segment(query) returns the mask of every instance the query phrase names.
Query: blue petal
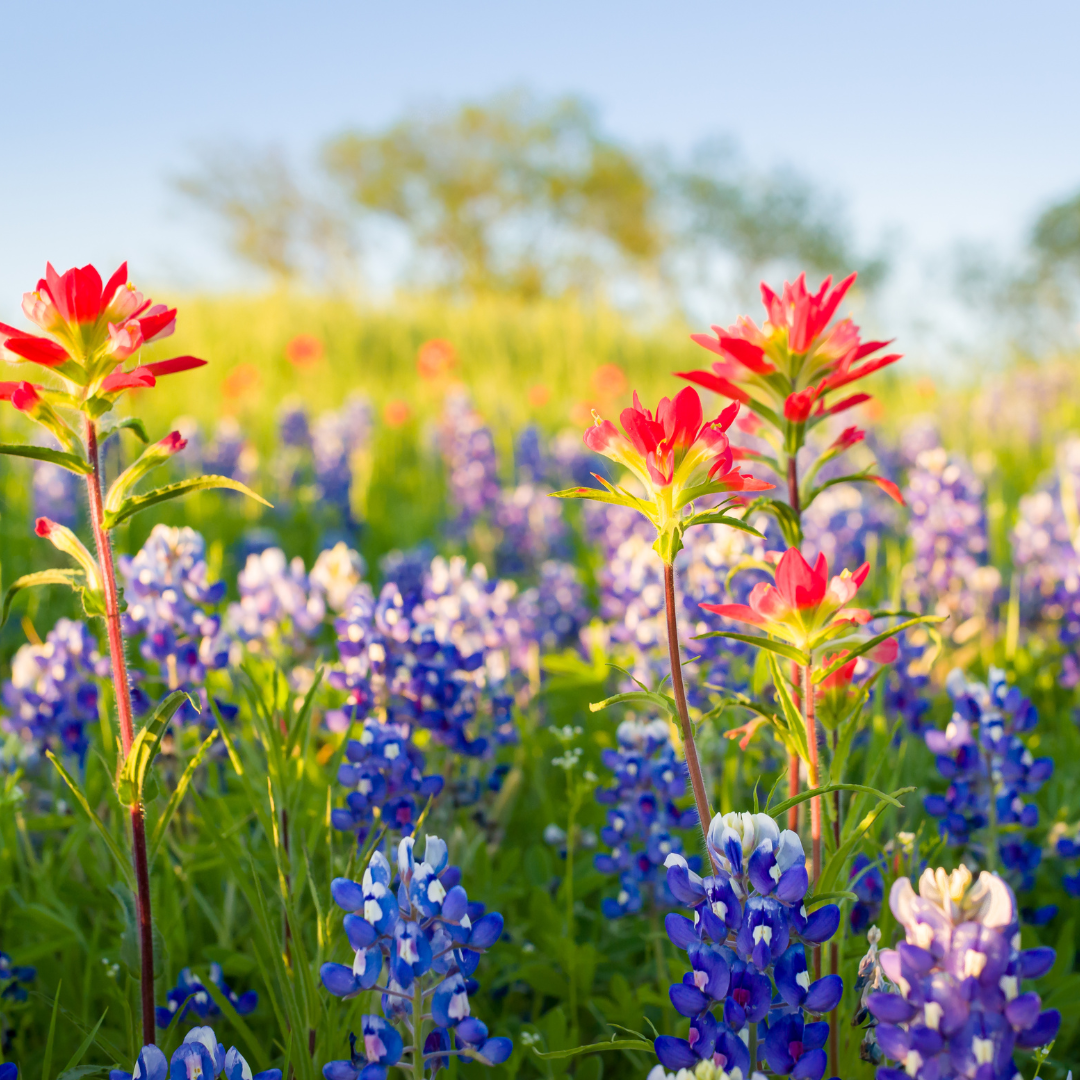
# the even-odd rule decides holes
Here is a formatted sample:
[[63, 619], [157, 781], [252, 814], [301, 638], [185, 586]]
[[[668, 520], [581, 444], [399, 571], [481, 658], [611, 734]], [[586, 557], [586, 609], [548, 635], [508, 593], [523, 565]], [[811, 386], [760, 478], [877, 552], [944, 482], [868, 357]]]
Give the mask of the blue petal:
[[806, 925], [800, 936], [804, 939], [813, 943], [820, 943], [830, 939], [839, 927], [840, 913], [838, 905], [830, 904], [818, 909], [809, 915]]
[[328, 962], [323, 964], [320, 970], [320, 976], [325, 987], [333, 996], [346, 997], [362, 989], [360, 980], [355, 976], [351, 968], [341, 964]]
[[352, 913], [344, 915], [343, 925], [350, 944], [356, 950], [369, 948], [379, 935], [374, 927], [362, 917]]
[[474, 925], [469, 940], [469, 948], [482, 950], [488, 948], [498, 940], [502, 933], [504, 921], [502, 915], [496, 912], [487, 914]]
[[683, 983], [676, 983], [669, 988], [669, 996], [674, 1007], [682, 1016], [693, 1017], [703, 1012], [709, 1006], [709, 1000], [701, 990], [694, 986]]
[[674, 1070], [695, 1068], [700, 1059], [686, 1040], [668, 1036], [659, 1036], [654, 1042], [654, 1050], [661, 1064], [667, 1069]]
[[511, 1055], [513, 1048], [512, 1040], [505, 1037], [494, 1037], [487, 1039], [480, 1049], [482, 1056], [495, 1065], [505, 1062]]
[[831, 974], [812, 983], [809, 988], [803, 1006], [810, 1013], [823, 1014], [831, 1011], [839, 1001], [843, 992], [843, 980], [838, 974]]
[[348, 912], [362, 911], [364, 907], [364, 895], [361, 885], [347, 878], [334, 878], [331, 884], [332, 897], [339, 907]]

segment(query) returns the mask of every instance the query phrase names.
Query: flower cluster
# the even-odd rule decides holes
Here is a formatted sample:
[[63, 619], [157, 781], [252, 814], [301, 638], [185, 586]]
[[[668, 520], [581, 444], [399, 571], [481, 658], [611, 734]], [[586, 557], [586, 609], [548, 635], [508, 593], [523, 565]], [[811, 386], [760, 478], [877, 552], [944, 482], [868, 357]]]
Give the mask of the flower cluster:
[[963, 461], [949, 456], [941, 446], [919, 452], [908, 476], [906, 496], [911, 512], [908, 528], [913, 547], [913, 560], [904, 570], [907, 591], [913, 605], [953, 618], [949, 628], [961, 643], [977, 632], [985, 621], [1001, 582], [999, 570], [987, 564], [988, 544], [983, 485]]
[[338, 769], [337, 781], [349, 790], [345, 807], [332, 809], [331, 817], [334, 828], [355, 833], [358, 845], [364, 842], [376, 820], [393, 830], [409, 836], [426, 799], [442, 791], [443, 779], [439, 774], [424, 775], [425, 755], [412, 742], [410, 725], [367, 719], [358, 739], [350, 739], [346, 745], [346, 760]]
[[144, 1046], [131, 1073], [117, 1068], [110, 1071], [108, 1080], [153, 1080], [214, 1080], [224, 1076], [224, 1080], [281, 1080], [282, 1070], [274, 1068], [253, 1074], [248, 1063], [235, 1047], [225, 1050], [210, 1026], [192, 1028], [168, 1060], [160, 1048], [152, 1044]]
[[463, 533], [481, 516], [491, 511], [499, 501], [500, 489], [494, 440], [490, 430], [475, 411], [467, 395], [458, 391], [447, 396], [439, 438], [439, 444], [447, 471], [450, 499], [457, 512], [452, 531]]
[[951, 1077], [1013, 1078], [1013, 1049], [1033, 1049], [1053, 1041], [1062, 1019], [1056, 1010], [1042, 1010], [1039, 994], [1023, 988], [1023, 981], [1044, 975], [1054, 963], [1054, 949], [1042, 947], [1021, 951], [1015, 900], [1009, 887], [998, 877], [983, 870], [976, 881], [964, 866], [952, 872], [927, 869], [921, 876], [918, 895], [907, 877], [895, 881], [890, 894], [890, 907], [906, 936], [895, 950], [882, 950], [879, 961], [886, 977], [898, 991], [876, 990], [867, 996], [867, 1007], [878, 1023], [875, 1036], [884, 1055], [900, 1067], [879, 1066], [876, 1080], [944, 1080]]
[[259, 553], [249, 555], [244, 568], [238, 575], [239, 602], [230, 604], [228, 610], [228, 625], [253, 651], [264, 650], [302, 651], [319, 632], [326, 616], [326, 602], [321, 590], [313, 588], [300, 556], [288, 561], [281, 548], [271, 547]]
[[[378, 850], [372, 857], [360, 883], [339, 877], [332, 882], [333, 900], [345, 911], [344, 928], [354, 957], [351, 964], [327, 963], [320, 968], [323, 985], [335, 996], [347, 999], [374, 989], [380, 992], [383, 1016], [362, 1016], [362, 1044], [352, 1035], [350, 1059], [326, 1063], [322, 1070], [327, 1080], [385, 1080], [388, 1069], [410, 1054], [414, 1076], [418, 1057], [423, 1061], [424, 1076], [432, 1076], [448, 1063], [451, 1054], [492, 1066], [506, 1061], [513, 1049], [510, 1039], [489, 1036], [486, 1026], [471, 1014], [469, 997], [479, 986], [472, 977], [483, 952], [499, 940], [503, 925], [502, 915], [486, 912], [482, 904], [470, 903], [456, 867], [449, 866], [447, 845], [436, 837], [427, 836], [423, 861], [415, 861], [413, 837], [402, 838], [397, 851], [397, 890], [390, 862]], [[434, 1024], [425, 1030], [428, 1015]]]
[[826, 1066], [827, 1022], [806, 1018], [827, 1013], [838, 1003], [844, 986], [836, 973], [811, 981], [805, 946], [827, 941], [839, 927], [839, 908], [828, 904], [808, 913], [805, 901], [809, 882], [802, 845], [797, 833], [780, 829], [768, 814], [715, 816], [708, 831], [708, 845], [717, 870], [705, 879], [692, 872], [681, 855], [668, 856], [667, 884], [675, 898], [693, 909], [693, 919], [671, 913], [665, 923], [670, 939], [687, 953], [692, 969], [669, 991], [673, 1007], [691, 1022], [688, 1039], [660, 1035], [655, 1042], [655, 1050], [664, 1068], [696, 1071], [704, 1060], [719, 1075], [746, 1077], [757, 1067], [742, 1036], [749, 1025], [758, 1025], [761, 1052], [770, 1069], [778, 1075], [820, 1080]]
[[[516, 600], [515, 613], [523, 643], [535, 644], [542, 653], [551, 653], [573, 646], [578, 640], [582, 629], [589, 620], [589, 611], [585, 601], [585, 592], [579, 571], [572, 563], [555, 560], [547, 560], [540, 566], [539, 583], [522, 591]], [[515, 666], [522, 666], [522, 657], [514, 655]]]
[[1058, 626], [1059, 640], [1067, 651], [1063, 661], [1063, 684], [1071, 687], [1080, 683], [1080, 562], [1076, 546], [1080, 539], [1080, 439], [1066, 440], [1060, 451], [1057, 471], [1051, 485], [1021, 497], [1019, 519], [1012, 534], [1013, 560], [1020, 573], [1021, 601], [1027, 617]]
[[617, 728], [618, 749], [604, 749], [601, 762], [614, 774], [615, 782], [611, 787], [596, 787], [596, 801], [608, 808], [600, 839], [611, 851], [595, 855], [595, 866], [602, 874], [619, 875], [620, 888], [616, 896], [602, 900], [603, 915], [612, 919], [642, 909], [644, 889], [652, 909], [672, 903], [663, 868], [669, 855], [682, 853], [682, 842], [669, 830], [693, 828], [698, 820], [695, 808], [680, 810], [674, 802], [685, 794], [685, 766], [676, 758], [667, 723], [663, 720], [643, 721], [627, 718]]
[[[200, 717], [204, 725], [214, 723], [206, 706], [206, 671], [226, 667], [230, 657], [230, 639], [222, 632], [221, 617], [213, 611], [225, 598], [226, 583], [209, 581], [203, 537], [189, 527], [178, 528], [156, 524], [143, 548], [134, 557], [122, 556], [118, 560], [128, 606], [123, 616], [124, 633], [130, 637], [141, 636], [140, 655], [157, 670], [150, 676], [164, 687], [166, 693], [182, 689], [201, 697], [204, 706]], [[178, 724], [194, 721], [196, 713], [189, 702], [185, 702], [173, 717]], [[225, 712], [235, 714], [235, 708], [224, 706]]]
[[74, 754], [84, 761], [89, 745], [84, 726], [98, 722], [98, 687], [95, 679], [108, 674], [108, 661], [99, 654], [96, 643], [83, 623], [61, 617], [41, 645], [30, 643], [20, 647], [12, 660], [11, 677], [3, 686], [3, 700], [7, 715], [3, 719], [4, 728], [39, 750], [50, 748]]
[[37, 971], [33, 966], [17, 965], [13, 964], [10, 956], [4, 952], [0, 952], [0, 999], [21, 1002], [27, 1000], [28, 992], [26, 987], [36, 979]]
[[[158, 1027], [164, 1030], [175, 1020], [182, 1023], [191, 1013], [201, 1021], [221, 1015], [221, 1010], [197, 974], [193, 973], [190, 968], [183, 968], [178, 975], [176, 986], [169, 991], [167, 997], [167, 1006], [156, 1008], [156, 1022]], [[245, 1016], [254, 1011], [258, 1001], [258, 994], [252, 990], [239, 995], [227, 985], [221, 965], [214, 961], [210, 968], [210, 981], [229, 1002], [238, 1015]]]
[[931, 794], [924, 799], [927, 812], [942, 822], [942, 831], [952, 844], [973, 845], [985, 855], [990, 825], [1011, 827], [998, 838], [998, 856], [1021, 888], [1031, 889], [1041, 857], [1041, 848], [1023, 835], [1038, 824], [1038, 808], [1023, 797], [1034, 794], [1052, 774], [1054, 765], [1051, 757], [1034, 758], [1021, 736], [1031, 732], [1039, 722], [1036, 710], [1015, 686], [1009, 687], [1003, 671], [991, 667], [988, 685], [968, 681], [958, 669], [950, 673], [946, 684], [955, 709], [946, 730], [929, 729], [923, 734], [929, 749], [935, 754], [938, 771], [950, 784], [945, 794]]

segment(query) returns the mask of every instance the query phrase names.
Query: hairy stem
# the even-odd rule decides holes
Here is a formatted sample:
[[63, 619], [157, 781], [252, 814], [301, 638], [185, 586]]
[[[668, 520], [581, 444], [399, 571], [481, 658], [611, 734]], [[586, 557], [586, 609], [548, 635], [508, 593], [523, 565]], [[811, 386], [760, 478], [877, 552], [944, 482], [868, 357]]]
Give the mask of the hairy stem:
[[[804, 679], [803, 690], [803, 710], [809, 754], [808, 780], [810, 788], [815, 790], [819, 785], [818, 752], [814, 698], [814, 686], [812, 680], [812, 664], [807, 664], [803, 670]], [[822, 872], [821, 797], [815, 796], [810, 801], [812, 860], [812, 879], [815, 891]], [[821, 948], [816, 946], [814, 952], [815, 978], [821, 978]]]
[[[88, 500], [103, 589], [105, 619], [121, 739], [122, 760], [126, 760], [134, 739], [133, 714], [120, 616], [119, 599], [110, 540], [104, 522], [99, 448], [96, 422], [88, 418], [86, 424], [87, 455], [93, 471], [87, 476]], [[143, 1045], [155, 1043], [154, 969], [151, 902], [144, 808], [140, 800], [130, 807], [133, 855], [137, 894], [137, 910], [141, 969], [140, 986]]]
[[702, 775], [687, 705], [678, 643], [674, 573], [673, 564], [665, 563], [664, 567], [667, 628], [672, 684], [681, 726], [685, 757], [706, 848], [715, 873], [716, 865], [707, 843], [707, 836], [712, 814]]
[[[838, 1006], [830, 1013], [830, 1034], [829, 1039], [831, 1071], [834, 1075], [838, 1073], [839, 1067], [838, 1062], [839, 1058], [838, 1041], [839, 1011]], [[832, 793], [833, 803], [833, 829], [834, 851], [839, 849], [841, 841], [841, 809], [840, 792], [836, 791]], [[839, 975], [839, 945], [835, 938], [830, 944], [830, 973]], [[832, 755], [834, 762], [838, 744], [838, 731], [834, 728], [831, 733], [831, 743]]]
[[[798, 482], [797, 459], [793, 454], [787, 460], [787, 476], [789, 504], [797, 517], [801, 518], [801, 509]], [[788, 792], [789, 798], [793, 798], [799, 794], [800, 780], [799, 757], [794, 751], [789, 756], [789, 775]], [[788, 812], [788, 827], [791, 831], [798, 832], [799, 826], [799, 806], [792, 806]], [[797, 666], [793, 665], [793, 681], [798, 682]]]

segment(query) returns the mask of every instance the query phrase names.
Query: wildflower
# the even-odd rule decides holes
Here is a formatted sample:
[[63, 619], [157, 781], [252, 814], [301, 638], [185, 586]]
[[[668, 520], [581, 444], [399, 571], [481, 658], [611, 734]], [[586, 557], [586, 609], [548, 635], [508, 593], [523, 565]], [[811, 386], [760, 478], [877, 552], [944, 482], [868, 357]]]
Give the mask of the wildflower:
[[[850, 641], [855, 629], [869, 622], [869, 612], [848, 606], [867, 577], [869, 566], [865, 563], [853, 573], [846, 569], [830, 579], [825, 555], [820, 555], [812, 568], [797, 549], [791, 547], [780, 558], [775, 571], [775, 584], [761, 582], [751, 591], [748, 604], [701, 604], [705, 610], [764, 629], [771, 635], [794, 646], [809, 661], [815, 651], [826, 644], [833, 646]], [[870, 658], [886, 664], [895, 658], [897, 648], [888, 642], [884, 642], [870, 653]]]
[[[201, 1020], [221, 1015], [220, 1009], [200, 978], [187, 967], [179, 972], [176, 986], [167, 993], [167, 1005], [156, 1009], [156, 1025], [163, 1030], [169, 1027], [174, 1019], [181, 1023], [192, 1012]], [[214, 961], [210, 969], [210, 981], [226, 998], [239, 1015], [244, 1016], [254, 1011], [258, 1001], [258, 994], [254, 991], [248, 991], [240, 996], [227, 985], [221, 965]]]
[[692, 335], [693, 340], [721, 357], [713, 363], [713, 370], [681, 373], [682, 377], [750, 406], [762, 418], [782, 412], [795, 423], [805, 424], [813, 409], [815, 418], [842, 411], [869, 398], [864, 393], [827, 405], [826, 396], [900, 359], [899, 354], [874, 357], [888, 342], [861, 342], [858, 329], [849, 318], [833, 323], [832, 318], [857, 275], [853, 274], [833, 288], [831, 276], [824, 279], [817, 293], [809, 293], [803, 274], [792, 284], [786, 283], [780, 297], [763, 282], [761, 290], [768, 317], [762, 329], [746, 316], [729, 328], [713, 326], [714, 338], [705, 334]]
[[314, 335], [301, 333], [295, 336], [287, 343], [285, 350], [286, 359], [297, 368], [306, 368], [317, 364], [322, 358], [324, 354], [324, 347], [322, 341]]
[[657, 529], [657, 552], [669, 563], [682, 547], [681, 533], [701, 515], [684, 515], [682, 510], [695, 500], [719, 494], [761, 491], [773, 487], [737, 470], [726, 433], [739, 409], [738, 402], [727, 408], [715, 419], [704, 423], [700, 399], [694, 388], [685, 388], [672, 399], [662, 398], [655, 413], [643, 408], [635, 392], [633, 407], [623, 411], [620, 418], [625, 435], [599, 416], [585, 434], [585, 445], [627, 469], [643, 487], [644, 498], [600, 479], [606, 490], [575, 488], [557, 493], [560, 497], [592, 499], [629, 506], [644, 514]]
[[[427, 836], [423, 860], [415, 859], [413, 837], [404, 837], [397, 848], [396, 891], [394, 870], [382, 852], [375, 851], [360, 883], [338, 878], [331, 884], [334, 901], [347, 912], [343, 924], [355, 956], [352, 966], [327, 962], [321, 969], [322, 984], [335, 996], [350, 997], [370, 989], [381, 990], [384, 1017], [363, 1016], [364, 1050], [358, 1053], [357, 1040], [351, 1036], [352, 1058], [328, 1063], [322, 1071], [327, 1080], [354, 1080], [362, 1073], [366, 1080], [386, 1076], [385, 1068], [398, 1062], [405, 1050], [394, 1023], [412, 1015], [412, 1001], [423, 1001], [434, 1023], [423, 1042], [426, 1064], [436, 1071], [452, 1052], [491, 1066], [507, 1060], [513, 1047], [509, 1039], [489, 1037], [487, 1027], [471, 1015], [469, 996], [477, 988], [472, 976], [482, 953], [495, 944], [502, 932], [502, 916], [469, 902], [457, 868], [449, 865], [447, 845], [437, 837]], [[377, 985], [385, 965], [386, 981]], [[423, 1017], [414, 1017], [409, 1022], [423, 1024]]]
[[281, 1080], [281, 1069], [271, 1069], [253, 1074], [247, 1062], [234, 1046], [227, 1053], [211, 1027], [203, 1026], [190, 1030], [168, 1060], [160, 1048], [152, 1044], [144, 1046], [137, 1059], [132, 1074], [116, 1068], [110, 1071], [110, 1080], [213, 1080], [222, 1076], [227, 1080]]
[[97, 270], [91, 265], [58, 274], [50, 264], [35, 290], [24, 295], [23, 311], [48, 337], [29, 334], [0, 323], [0, 351], [10, 360], [32, 362], [55, 370], [68, 384], [80, 388], [86, 398], [98, 395], [110, 402], [123, 391], [138, 386], [154, 386], [157, 377], [205, 365], [205, 361], [187, 355], [140, 366], [127, 372], [113, 370], [145, 344], [170, 336], [175, 328], [176, 310], [153, 304], [128, 282], [126, 262], [104, 284]]
[[901, 1069], [879, 1067], [877, 1080], [897, 1080], [904, 1076], [973, 1076], [980, 1066], [993, 1064], [995, 1075], [1011, 1075], [1013, 1047], [1035, 1048], [1053, 1040], [1061, 1023], [1057, 1010], [1043, 1010], [1037, 993], [1020, 993], [1021, 980], [1042, 976], [1053, 965], [1054, 950], [1045, 948], [1020, 950], [1016, 906], [1012, 891], [999, 877], [984, 871], [974, 881], [966, 866], [953, 871], [927, 869], [920, 878], [918, 895], [907, 878], [896, 880], [890, 893], [890, 906], [907, 939], [895, 949], [880, 952], [881, 968], [898, 992], [874, 991], [867, 998], [868, 1009], [877, 1019], [876, 1039], [885, 1056], [899, 1063]]

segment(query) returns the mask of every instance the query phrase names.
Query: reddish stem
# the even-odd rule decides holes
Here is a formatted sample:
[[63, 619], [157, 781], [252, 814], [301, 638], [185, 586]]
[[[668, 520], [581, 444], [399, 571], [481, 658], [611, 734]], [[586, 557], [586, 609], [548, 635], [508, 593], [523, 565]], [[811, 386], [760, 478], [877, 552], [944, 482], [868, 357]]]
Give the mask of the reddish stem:
[[[120, 618], [119, 601], [113, 557], [108, 533], [105, 527], [101, 484], [100, 461], [96, 424], [88, 417], [86, 425], [87, 454], [92, 470], [87, 479], [91, 523], [95, 539], [102, 582], [106, 626], [121, 738], [122, 760], [126, 761], [134, 739], [133, 713]], [[146, 840], [144, 808], [140, 800], [131, 806], [132, 844], [137, 896], [137, 914], [140, 948], [141, 974], [140, 983], [143, 1045], [155, 1043], [154, 968], [150, 885]]]
[[673, 564], [665, 563], [664, 568], [667, 629], [673, 690], [680, 719], [685, 758], [707, 851], [715, 873], [717, 868], [707, 841], [707, 836], [712, 814], [700, 767], [695, 741], [687, 706], [678, 641]]
[[[797, 516], [801, 516], [800, 498], [798, 484], [797, 462], [794, 455], [788, 458], [787, 467], [788, 495], [790, 505]], [[788, 788], [789, 798], [793, 798], [799, 794], [800, 784], [799, 756], [792, 751], [789, 755], [789, 783]], [[788, 827], [791, 831], [798, 832], [799, 826], [799, 806], [792, 806], [788, 812]], [[798, 681], [798, 668], [793, 664], [793, 681]]]
[[[812, 664], [804, 666], [803, 705], [806, 733], [809, 752], [808, 781], [811, 789], [818, 788], [818, 753], [814, 697], [814, 688], [812, 680]], [[822, 845], [820, 797], [816, 796], [810, 800], [811, 814], [812, 876], [815, 892], [822, 871], [821, 858]], [[821, 978], [821, 953], [820, 946], [815, 948], [815, 978]]]

